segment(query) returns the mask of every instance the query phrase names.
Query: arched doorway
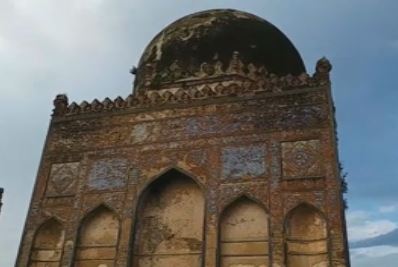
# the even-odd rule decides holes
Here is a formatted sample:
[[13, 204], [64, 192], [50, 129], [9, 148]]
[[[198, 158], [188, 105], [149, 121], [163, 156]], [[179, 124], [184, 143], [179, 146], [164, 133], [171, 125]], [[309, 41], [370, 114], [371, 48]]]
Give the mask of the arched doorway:
[[329, 266], [328, 260], [327, 247], [327, 224], [323, 215], [315, 207], [305, 204], [301, 204], [288, 214], [285, 226], [287, 267], [325, 267]]
[[244, 266], [263, 267], [269, 266], [269, 231], [268, 214], [261, 205], [250, 199], [245, 197], [241, 197], [228, 206], [222, 214], [220, 222], [220, 237], [219, 241], [220, 255], [220, 267], [226, 267]]
[[97, 208], [88, 214], [81, 224], [79, 232], [77, 246], [75, 254], [74, 265], [76, 267], [89, 267], [94, 266], [109, 267], [113, 267], [115, 262], [117, 247], [119, 236], [119, 230], [120, 226], [119, 221], [115, 213], [105, 206], [102, 205]]
[[64, 240], [65, 231], [62, 225], [57, 219], [51, 218], [43, 223], [37, 231], [34, 239], [31, 251], [30, 258], [29, 267], [44, 266], [49, 266], [56, 267], [60, 266], [61, 259], [63, 250]]
[[161, 176], [149, 185], [141, 196], [137, 211], [134, 244], [133, 266], [140, 267], [200, 267], [203, 261], [205, 200], [201, 189], [193, 179], [179, 171], [172, 169]]

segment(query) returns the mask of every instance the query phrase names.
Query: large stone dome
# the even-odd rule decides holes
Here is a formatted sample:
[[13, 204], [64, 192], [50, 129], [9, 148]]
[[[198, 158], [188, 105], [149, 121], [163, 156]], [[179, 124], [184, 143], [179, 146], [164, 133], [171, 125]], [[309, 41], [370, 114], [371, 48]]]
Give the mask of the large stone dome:
[[[289, 74], [297, 75], [306, 71], [300, 55], [294, 46], [285, 35], [272, 24], [257, 16], [244, 12], [228, 9], [218, 9], [205, 11], [186, 16], [171, 24], [154, 37], [145, 50], [140, 60], [136, 73], [135, 88], [142, 88], [149, 75], [152, 85], [172, 82], [181, 78], [188, 79], [196, 75], [204, 63], [214, 64], [216, 62], [225, 70], [228, 66], [234, 53], [239, 53], [239, 58], [243, 64], [252, 64], [257, 67], [264, 67], [268, 73], [273, 73], [280, 76]], [[173, 71], [177, 75], [169, 75]]]

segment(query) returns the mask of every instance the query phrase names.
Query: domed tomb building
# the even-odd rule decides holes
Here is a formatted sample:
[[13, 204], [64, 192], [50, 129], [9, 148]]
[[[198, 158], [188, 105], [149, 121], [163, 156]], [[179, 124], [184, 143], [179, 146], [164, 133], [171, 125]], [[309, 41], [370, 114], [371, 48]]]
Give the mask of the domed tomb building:
[[144, 52], [137, 68], [131, 70], [135, 77], [133, 92], [125, 98], [85, 101], [80, 104], [70, 103], [65, 95], [58, 95], [54, 101], [54, 109], [25, 227], [16, 266], [43, 267], [125, 267], [340, 267], [349, 266], [341, 179], [337, 150], [334, 112], [329, 75], [332, 66], [326, 58], [319, 59], [313, 74], [308, 74], [299, 53], [285, 35], [270, 23], [254, 15], [234, 10], [210, 10], [183, 17], [162, 30], [150, 43]]

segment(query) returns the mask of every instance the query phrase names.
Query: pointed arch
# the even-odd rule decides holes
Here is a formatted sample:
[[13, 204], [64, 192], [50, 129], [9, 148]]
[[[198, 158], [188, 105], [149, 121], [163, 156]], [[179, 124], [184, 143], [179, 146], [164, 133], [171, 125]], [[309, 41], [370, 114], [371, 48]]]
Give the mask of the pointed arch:
[[115, 209], [111, 206], [106, 203], [102, 203], [95, 205], [92, 207], [87, 209], [82, 216], [81, 220], [80, 221], [80, 226], [94, 214], [100, 210], [107, 210], [110, 212], [120, 221], [120, 219], [119, 215]]
[[228, 201], [226, 203], [222, 208], [221, 216], [230, 206], [231, 206], [236, 202], [240, 201], [242, 199], [246, 199], [255, 203], [264, 209], [264, 211], [268, 214], [269, 212], [267, 208], [263, 202], [259, 200], [259, 199], [249, 192], [241, 192], [241, 193], [235, 196]]
[[64, 243], [65, 233], [64, 227], [60, 221], [53, 217], [43, 222], [39, 228], [38, 228], [34, 237], [32, 248], [31, 250], [29, 266], [32, 267], [45, 265], [48, 266], [52, 266], [56, 267], [60, 266]]
[[198, 187], [203, 191], [205, 190], [205, 186], [199, 178], [195, 175], [189, 172], [184, 169], [177, 166], [172, 166], [174, 167], [170, 167], [166, 168], [162, 171], [156, 175], [152, 177], [144, 184], [143, 189], [142, 191], [141, 189], [141, 194], [145, 193], [150, 186], [154, 183], [160, 179], [162, 179], [167, 176], [170, 177], [174, 175], [180, 175], [190, 179], [194, 182], [195, 182]]
[[80, 224], [74, 260], [75, 266], [98, 266], [102, 264], [105, 266], [113, 266], [115, 261], [117, 248], [119, 240], [120, 222], [116, 213], [110, 208], [104, 204], [102, 204], [87, 214]]
[[285, 220], [286, 260], [287, 267], [304, 267], [329, 266], [328, 247], [328, 240], [327, 219], [321, 211], [315, 207], [307, 203], [301, 203], [290, 211], [287, 215]]
[[269, 216], [265, 208], [260, 202], [245, 195], [242, 195], [227, 206], [222, 213], [219, 222], [219, 237], [220, 267], [235, 266], [269, 266]]
[[136, 222], [134, 231], [133, 258], [133, 266], [142, 267], [164, 267], [185, 266], [200, 267], [203, 261], [205, 200], [201, 184], [195, 178], [180, 170], [172, 168], [159, 175], [149, 183], [140, 195], [136, 212]]

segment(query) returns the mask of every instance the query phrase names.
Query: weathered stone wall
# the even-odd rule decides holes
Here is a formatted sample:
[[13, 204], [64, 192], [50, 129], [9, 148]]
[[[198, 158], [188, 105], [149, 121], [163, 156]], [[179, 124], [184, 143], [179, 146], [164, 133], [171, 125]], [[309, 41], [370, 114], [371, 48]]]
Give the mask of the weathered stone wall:
[[[60, 266], [132, 266], [136, 267], [159, 266], [205, 266], [256, 267], [273, 266], [346, 266], [343, 207], [337, 158], [331, 96], [329, 85], [272, 93], [258, 93], [242, 97], [234, 95], [200, 101], [172, 103], [157, 107], [85, 113], [67, 116], [55, 116], [51, 123], [19, 254], [17, 266], [27, 266], [37, 230], [48, 218], [57, 218], [65, 231], [65, 239]], [[107, 207], [110, 218], [118, 218], [117, 239], [112, 239], [113, 252], [103, 252], [83, 243], [86, 225], [98, 207]], [[314, 243], [314, 249], [295, 244], [295, 222], [303, 221], [318, 226], [323, 217], [322, 228], [326, 233], [320, 243]], [[300, 253], [308, 251], [322, 255], [310, 263], [290, 256], [291, 245]], [[315, 211], [302, 219], [289, 214], [304, 203]], [[235, 218], [240, 221], [241, 236], [234, 236], [234, 230], [227, 227]], [[96, 265], [82, 264], [82, 260], [95, 260]], [[308, 233], [303, 229], [302, 240], [307, 242]], [[252, 240], [254, 232], [260, 240]], [[234, 254], [242, 256], [230, 260]], [[226, 244], [231, 237], [234, 241]], [[264, 228], [256, 228], [260, 223]]]

